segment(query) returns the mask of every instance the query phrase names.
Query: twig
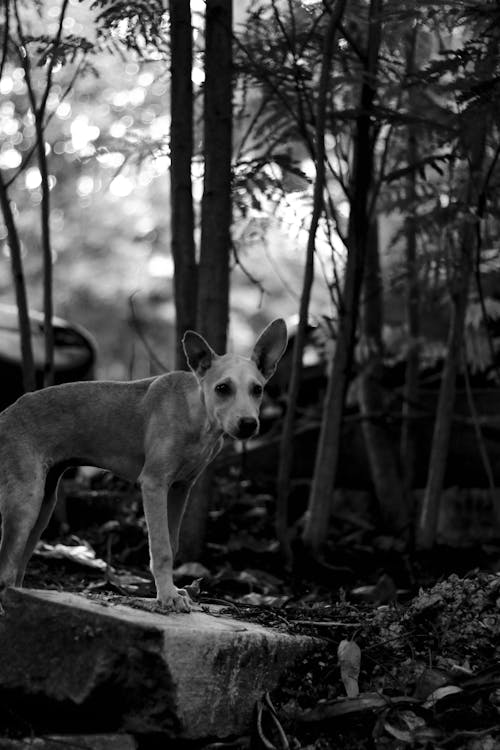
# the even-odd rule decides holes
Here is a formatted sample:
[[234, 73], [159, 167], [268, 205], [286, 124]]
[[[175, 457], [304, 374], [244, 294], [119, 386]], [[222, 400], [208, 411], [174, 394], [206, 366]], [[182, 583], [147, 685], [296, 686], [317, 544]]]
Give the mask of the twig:
[[263, 724], [263, 715], [267, 716], [278, 736], [280, 745], [280, 750], [289, 750], [290, 746], [288, 740], [281, 724], [278, 718], [276, 710], [272, 703], [268, 692], [266, 692], [263, 699], [257, 702], [256, 711], [256, 730], [260, 741], [263, 747], [267, 750], [277, 750], [275, 743], [268, 739], [264, 733]]
[[143, 331], [142, 326], [136, 313], [133, 299], [136, 293], [137, 292], [133, 292], [128, 299], [131, 312], [131, 318], [134, 330], [139, 338], [152, 362], [163, 372], [169, 372], [169, 368], [157, 357], [152, 347], [149, 343]]
[[362, 623], [358, 622], [353, 623], [338, 621], [324, 621], [304, 620], [296, 619], [288, 621], [292, 624], [304, 625], [318, 627], [361, 627]]
[[231, 244], [234, 257], [236, 263], [241, 269], [244, 274], [252, 284], [258, 288], [260, 292], [260, 301], [258, 307], [260, 308], [262, 304], [263, 299], [266, 293], [266, 290], [261, 281], [254, 276], [246, 267], [242, 262], [235, 244], [233, 241]]
[[500, 732], [500, 725], [498, 724], [483, 729], [477, 730], [460, 730], [454, 733], [449, 737], [440, 741], [440, 745], [446, 745], [456, 741], [459, 738], [475, 738], [479, 737], [496, 732]]

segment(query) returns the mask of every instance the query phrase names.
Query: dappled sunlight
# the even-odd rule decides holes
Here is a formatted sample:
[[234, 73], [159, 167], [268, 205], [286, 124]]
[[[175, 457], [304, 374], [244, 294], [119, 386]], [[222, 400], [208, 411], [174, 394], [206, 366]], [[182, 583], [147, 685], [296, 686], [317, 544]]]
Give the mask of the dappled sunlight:
[[74, 151], [82, 155], [87, 156], [93, 153], [93, 149], [89, 151], [90, 144], [98, 138], [100, 134], [100, 128], [91, 123], [88, 116], [84, 114], [79, 114], [71, 121], [70, 130], [72, 144]]
[[[91, 61], [99, 76], [83, 75], [68, 89], [73, 70], [70, 64], [57, 69], [47, 103], [49, 120], [47, 130], [51, 195], [56, 309], [82, 321], [90, 320], [88, 307], [81, 306], [76, 291], [88, 286], [97, 300], [107, 300], [124, 314], [129, 294], [139, 291], [146, 300], [151, 294], [169, 326], [173, 323], [172, 289], [173, 263], [170, 253], [169, 186], [170, 152], [169, 80], [164, 60], [150, 59], [144, 64], [131, 52], [125, 59], [103, 52]], [[270, 193], [262, 197], [262, 208], [250, 207], [245, 217], [234, 211], [233, 237], [239, 256], [232, 272], [232, 310], [236, 326], [250, 339], [254, 312], [264, 307], [272, 315], [292, 315], [300, 295], [305, 247], [307, 243], [312, 185], [303, 182], [303, 189]], [[25, 106], [27, 91], [23, 69], [7, 62], [0, 86], [0, 165], [11, 179], [21, 167], [34, 143], [34, 122], [30, 109]], [[31, 302], [41, 306], [39, 216], [41, 176], [33, 156], [13, 184], [12, 197], [19, 216]], [[335, 314], [329, 287], [333, 282], [332, 251], [339, 270], [343, 267], [345, 248], [336, 234], [320, 221], [316, 243], [316, 273], [311, 314]], [[195, 45], [192, 74], [195, 93], [204, 83], [203, 57], [197, 47], [203, 37], [205, 3], [201, 1], [192, 3]], [[64, 33], [95, 37], [88, 3], [71, 2]], [[192, 163], [192, 190], [198, 220], [203, 192], [204, 164], [196, 153]], [[13, 299], [6, 254], [0, 263], [4, 283], [0, 285], [0, 298]], [[49, 29], [54, 33], [60, 8], [59, 0], [45, 3]], [[278, 181], [286, 178], [281, 166], [275, 163], [262, 167], [262, 175]], [[301, 170], [312, 181], [315, 167], [310, 159], [302, 159]], [[116, 28], [117, 37], [123, 38], [128, 31], [125, 23]], [[5, 229], [1, 227], [0, 238], [5, 239]], [[241, 8], [234, 13], [242, 20]], [[194, 235], [199, 243], [199, 226]]]
[[14, 148], [6, 148], [0, 152], [0, 168], [5, 169], [15, 169], [21, 164], [22, 160], [22, 156], [20, 152]]

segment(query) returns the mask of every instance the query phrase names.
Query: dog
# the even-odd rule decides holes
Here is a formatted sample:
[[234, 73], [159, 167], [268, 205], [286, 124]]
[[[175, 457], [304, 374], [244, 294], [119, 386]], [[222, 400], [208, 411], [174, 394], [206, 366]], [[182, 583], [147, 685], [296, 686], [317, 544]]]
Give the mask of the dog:
[[26, 394], [0, 414], [0, 511], [2, 518], [2, 534], [0, 546], [0, 593], [10, 586], [22, 586], [26, 566], [54, 508], [60, 476], [70, 465], [94, 465], [140, 485], [148, 531], [151, 570], [155, 581], [158, 609], [167, 611], [190, 612], [190, 601], [186, 592], [174, 586], [172, 573], [182, 519], [191, 488], [200, 474], [219, 452], [225, 435], [237, 440], [246, 440], [257, 434], [264, 385], [273, 374], [287, 344], [287, 330], [283, 319], [275, 319], [258, 337], [250, 357], [231, 354], [217, 355], [201, 335], [187, 330], [182, 341], [190, 371], [175, 371], [151, 378], [128, 382], [95, 381], [63, 384]]

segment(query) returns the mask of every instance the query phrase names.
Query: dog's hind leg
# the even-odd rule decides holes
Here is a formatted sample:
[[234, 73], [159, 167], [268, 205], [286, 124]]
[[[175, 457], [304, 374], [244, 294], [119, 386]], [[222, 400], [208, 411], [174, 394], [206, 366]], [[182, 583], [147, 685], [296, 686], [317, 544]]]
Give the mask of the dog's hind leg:
[[23, 581], [27, 565], [42, 534], [49, 522], [57, 502], [57, 492], [59, 481], [66, 467], [60, 467], [54, 466], [49, 471], [46, 478], [43, 499], [37, 518], [27, 540], [19, 569], [16, 578], [16, 586], [22, 586]]
[[34, 528], [40, 513], [42, 502], [43, 472], [40, 466], [28, 480], [11, 477], [0, 486], [1, 495], [2, 531], [0, 546], [0, 592], [5, 588], [19, 583], [26, 546], [31, 533]]

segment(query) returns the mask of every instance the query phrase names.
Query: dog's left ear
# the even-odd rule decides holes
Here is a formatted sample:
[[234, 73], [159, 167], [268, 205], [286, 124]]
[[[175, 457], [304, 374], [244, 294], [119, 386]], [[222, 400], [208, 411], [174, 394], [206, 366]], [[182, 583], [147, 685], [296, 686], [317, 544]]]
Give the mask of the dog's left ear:
[[272, 321], [264, 330], [260, 335], [254, 347], [251, 358], [255, 363], [267, 381], [274, 373], [278, 363], [285, 351], [287, 344], [287, 330], [286, 325], [283, 319], [279, 318]]
[[202, 336], [194, 331], [189, 330], [185, 332], [182, 341], [183, 347], [189, 367], [197, 377], [202, 378], [210, 367], [214, 358], [217, 356], [216, 354]]

